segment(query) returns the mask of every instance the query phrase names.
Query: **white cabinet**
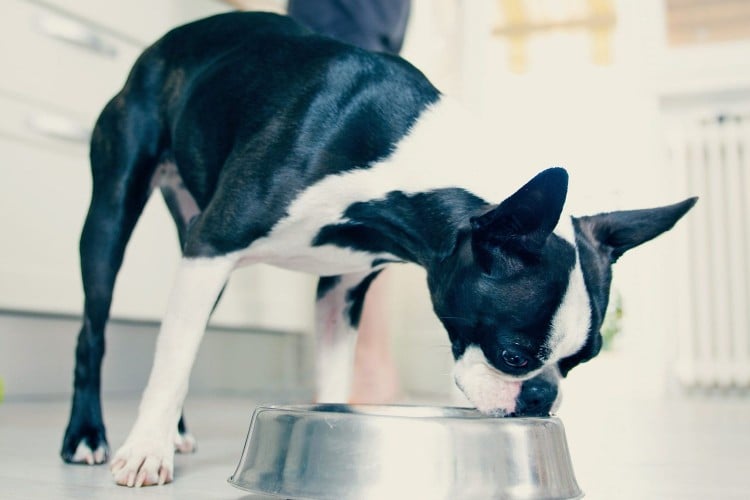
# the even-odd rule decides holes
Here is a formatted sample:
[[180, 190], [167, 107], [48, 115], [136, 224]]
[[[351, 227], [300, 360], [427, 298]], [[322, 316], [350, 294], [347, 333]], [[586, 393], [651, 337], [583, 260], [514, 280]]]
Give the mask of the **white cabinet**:
[[171, 28], [197, 19], [230, 10], [230, 4], [215, 0], [49, 0], [45, 0], [44, 3], [96, 25], [105, 26], [110, 30], [141, 44], [149, 45]]
[[4, 15], [0, 17], [0, 59], [3, 69], [0, 79], [0, 92], [26, 100], [42, 104], [49, 110], [61, 110], [81, 116], [85, 119], [84, 125], [90, 127], [101, 108], [123, 83], [130, 67], [141, 50], [140, 46], [122, 41], [104, 30], [70, 16], [20, 0], [4, 0]]
[[[88, 134], [102, 106], [120, 89], [131, 66], [143, 48], [172, 26], [228, 9], [227, 4], [209, 0], [130, 0], [126, 2], [110, 0], [42, 1], [4, 0], [0, 26], [0, 152], [0, 309], [80, 314], [83, 302], [78, 257], [78, 240], [88, 205], [91, 185], [88, 161]], [[159, 195], [152, 197], [136, 228], [116, 287], [111, 316], [139, 319], [158, 319], [162, 316], [179, 256], [176, 231]], [[213, 323], [290, 330], [308, 330], [312, 320], [314, 281], [311, 277], [260, 267], [236, 271], [214, 316]]]
[[90, 178], [88, 163], [88, 136], [98, 112], [123, 83], [131, 65], [141, 50], [139, 46], [123, 41], [104, 30], [61, 12], [30, 2], [18, 0], [6, 0], [0, 23], [0, 64], [4, 68], [0, 76], [0, 215], [0, 308], [79, 314], [83, 304], [78, 263], [78, 239], [89, 200]]
[[[0, 232], [2, 239], [0, 246], [0, 307], [12, 309], [79, 312], [83, 304], [77, 260], [78, 237], [88, 201], [83, 194], [88, 192], [90, 183], [87, 165], [75, 150], [71, 151], [64, 148], [42, 147], [35, 143], [0, 137], [0, 195], [1, 213]], [[66, 187], [76, 186], [75, 190]]]

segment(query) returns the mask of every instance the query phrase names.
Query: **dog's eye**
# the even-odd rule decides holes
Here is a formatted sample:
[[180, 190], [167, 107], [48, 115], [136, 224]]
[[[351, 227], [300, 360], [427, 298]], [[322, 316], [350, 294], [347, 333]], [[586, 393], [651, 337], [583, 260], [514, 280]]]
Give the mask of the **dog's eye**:
[[510, 366], [516, 368], [521, 368], [526, 366], [529, 361], [524, 357], [516, 353], [507, 350], [503, 350], [501, 354], [504, 362]]

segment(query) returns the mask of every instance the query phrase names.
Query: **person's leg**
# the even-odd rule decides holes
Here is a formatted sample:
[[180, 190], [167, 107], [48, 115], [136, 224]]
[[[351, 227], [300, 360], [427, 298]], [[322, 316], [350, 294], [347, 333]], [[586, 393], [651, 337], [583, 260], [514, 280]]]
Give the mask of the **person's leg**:
[[354, 376], [349, 401], [355, 403], [384, 404], [393, 402], [400, 396], [400, 388], [398, 372], [391, 350], [390, 339], [388, 324], [386, 320], [387, 312], [386, 296], [389, 283], [389, 276], [386, 270], [373, 282], [366, 297], [359, 326], [358, 341], [356, 346]]
[[288, 15], [317, 32], [366, 49], [398, 54], [402, 47], [409, 17], [411, 0], [317, 0], [313, 2], [309, 0], [288, 0]]

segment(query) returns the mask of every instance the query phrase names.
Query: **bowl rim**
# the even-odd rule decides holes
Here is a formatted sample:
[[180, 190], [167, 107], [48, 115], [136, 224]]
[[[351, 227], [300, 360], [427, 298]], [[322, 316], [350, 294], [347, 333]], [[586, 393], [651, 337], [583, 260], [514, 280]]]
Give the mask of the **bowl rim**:
[[301, 403], [299, 404], [260, 404], [255, 407], [253, 414], [268, 411], [283, 412], [311, 416], [334, 416], [344, 418], [351, 416], [360, 416], [384, 418], [429, 420], [434, 421], [453, 420], [517, 424], [541, 423], [545, 422], [560, 424], [561, 420], [556, 416], [517, 417], [486, 415], [471, 407], [410, 404], [357, 404], [335, 403]]

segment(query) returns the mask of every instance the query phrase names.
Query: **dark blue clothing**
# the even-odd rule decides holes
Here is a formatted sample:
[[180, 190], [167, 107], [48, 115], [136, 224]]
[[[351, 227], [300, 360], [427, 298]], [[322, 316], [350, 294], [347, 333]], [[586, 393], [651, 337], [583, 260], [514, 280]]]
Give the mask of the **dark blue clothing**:
[[288, 15], [317, 32], [366, 49], [398, 54], [402, 47], [410, 10], [410, 0], [288, 0]]

